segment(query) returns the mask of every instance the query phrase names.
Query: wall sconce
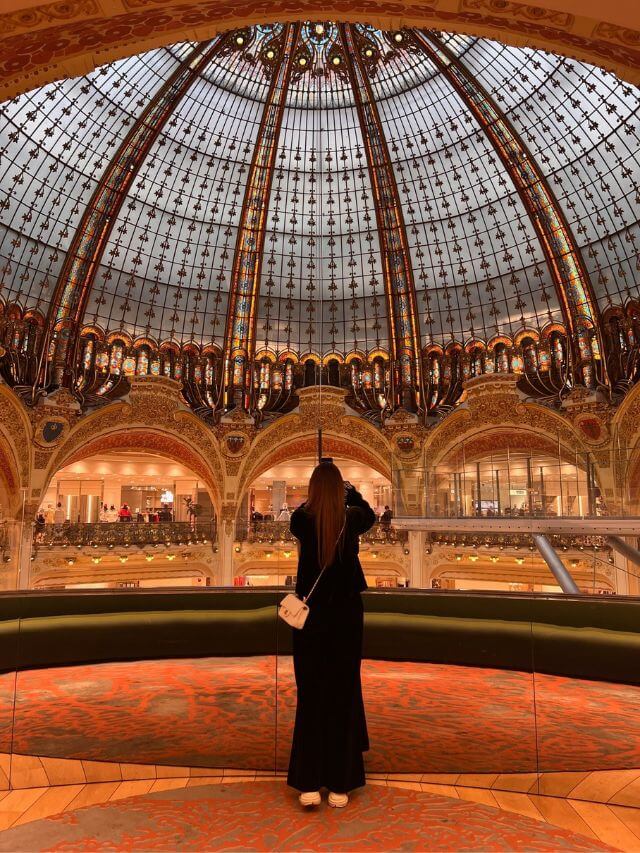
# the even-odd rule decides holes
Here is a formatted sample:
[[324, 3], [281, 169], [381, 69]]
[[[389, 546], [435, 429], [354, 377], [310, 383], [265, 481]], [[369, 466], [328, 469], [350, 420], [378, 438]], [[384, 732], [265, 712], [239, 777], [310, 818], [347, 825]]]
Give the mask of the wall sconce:
[[290, 558], [292, 552], [290, 551], [283, 551], [283, 554], [286, 559]]
[[524, 558], [520, 557], [516, 557], [515, 560], [515, 561], [518, 565], [522, 565], [524, 562]]
[[266, 558], [270, 558], [272, 555], [272, 551], [268, 550], [269, 551], [264, 551], [264, 554]]
[[378, 552], [376, 551], [371, 551], [371, 557], [375, 559], [378, 555]]
[[154, 557], [154, 555], [149, 554], [145, 554], [145, 559], [148, 563], [149, 562], [153, 561]]
[[128, 561], [128, 556], [126, 555], [120, 555], [119, 557], [119, 561], [124, 564], [125, 563]]
[[174, 554], [167, 554], [166, 557], [167, 560], [172, 561], [175, 559], [176, 555]]
[[100, 557], [92, 557], [91, 559], [94, 564], [98, 564], [100, 563], [102, 558]]
[[76, 561], [75, 557], [68, 557], [66, 561], [68, 565], [73, 565]]
[[403, 549], [403, 553], [406, 555], [409, 555], [410, 553], [410, 549], [406, 547]]
[[460, 554], [456, 554], [455, 557], [456, 561], [461, 561], [462, 559], [462, 555]]
[[234, 548], [235, 553], [240, 553], [241, 549], [241, 547], [240, 545], [236, 545]]
[[490, 557], [491, 562], [495, 564], [496, 563], [498, 562], [500, 558], [497, 556], [494, 555]]
[[469, 555], [469, 560], [472, 562], [476, 562], [478, 559], [478, 555], [476, 554], [473, 554]]

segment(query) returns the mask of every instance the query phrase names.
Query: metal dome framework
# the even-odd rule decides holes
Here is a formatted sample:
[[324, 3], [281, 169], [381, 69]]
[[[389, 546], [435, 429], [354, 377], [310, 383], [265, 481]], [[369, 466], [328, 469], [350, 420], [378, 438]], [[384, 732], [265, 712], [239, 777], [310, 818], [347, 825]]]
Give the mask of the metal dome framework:
[[322, 380], [348, 388], [350, 403], [376, 420], [402, 407], [426, 417], [447, 411], [460, 397], [463, 379], [486, 372], [515, 372], [526, 392], [555, 401], [577, 385], [623, 392], [638, 377], [639, 305], [638, 205], [640, 177], [637, 89], [596, 68], [538, 51], [511, 48], [483, 39], [410, 29], [386, 33], [364, 25], [306, 22], [246, 28], [200, 44], [180, 44], [114, 63], [84, 77], [47, 86], [3, 104], [0, 131], [0, 269], [4, 378], [34, 403], [41, 391], [66, 385], [89, 407], [127, 392], [129, 375], [151, 373], [181, 379], [187, 401], [207, 419], [238, 406], [259, 417], [293, 407], [296, 387]]

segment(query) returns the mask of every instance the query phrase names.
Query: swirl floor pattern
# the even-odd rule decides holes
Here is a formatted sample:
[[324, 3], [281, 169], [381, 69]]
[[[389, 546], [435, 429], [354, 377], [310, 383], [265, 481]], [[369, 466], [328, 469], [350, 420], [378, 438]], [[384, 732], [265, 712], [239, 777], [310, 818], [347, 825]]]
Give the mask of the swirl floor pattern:
[[310, 813], [299, 808], [295, 793], [280, 782], [206, 786], [152, 794], [93, 806], [39, 820], [0, 833], [0, 851], [21, 851], [180, 850], [309, 850], [352, 851], [360, 850], [447, 851], [585, 851], [613, 849], [585, 837], [535, 820], [464, 801], [406, 790], [368, 786], [355, 793], [347, 810], [332, 810], [325, 804]]
[[[14, 751], [19, 754], [104, 761], [273, 770], [275, 739], [278, 768], [286, 770], [295, 710], [295, 689], [291, 657], [243, 657], [119, 662], [23, 671], [0, 676], [0, 752]], [[640, 687], [486, 668], [369, 660], [363, 662], [363, 686], [372, 748], [367, 757], [367, 772], [494, 773], [612, 770], [640, 767]]]

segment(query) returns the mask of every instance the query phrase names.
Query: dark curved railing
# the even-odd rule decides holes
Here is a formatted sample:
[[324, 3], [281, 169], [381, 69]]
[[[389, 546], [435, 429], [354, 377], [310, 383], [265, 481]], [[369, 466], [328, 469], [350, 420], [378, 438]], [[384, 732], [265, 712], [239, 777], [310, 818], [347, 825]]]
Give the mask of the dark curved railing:
[[[245, 530], [247, 534], [243, 535], [239, 527], [238, 541], [244, 541], [265, 543], [292, 542], [294, 538], [289, 529], [290, 521], [252, 521]], [[382, 543], [393, 544], [402, 544], [408, 541], [408, 531], [398, 530], [391, 525], [376, 523], [369, 531], [360, 537], [360, 541], [378, 544]]]
[[192, 523], [188, 522], [169, 522], [149, 523], [133, 522], [71, 523], [34, 525], [34, 545], [39, 546], [63, 547], [68, 546], [110, 547], [123, 546], [139, 546], [161, 544], [189, 544], [200, 541], [215, 541], [215, 526], [210, 522], [196, 522]]

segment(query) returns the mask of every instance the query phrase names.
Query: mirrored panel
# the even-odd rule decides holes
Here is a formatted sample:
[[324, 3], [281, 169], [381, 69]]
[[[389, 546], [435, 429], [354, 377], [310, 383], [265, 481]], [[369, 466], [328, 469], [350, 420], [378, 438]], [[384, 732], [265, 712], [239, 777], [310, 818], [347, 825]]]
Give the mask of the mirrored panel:
[[[528, 785], [534, 785], [537, 768], [529, 599], [515, 596], [445, 592], [374, 590], [364, 593], [365, 623], [361, 677], [369, 745], [364, 757], [367, 774], [429, 774], [429, 782], [451, 784], [451, 776], [460, 778], [459, 784], [483, 784], [484, 773], [500, 778], [507, 789], [509, 774], [531, 774]], [[292, 630], [285, 625], [280, 628], [278, 666], [278, 770], [287, 770], [296, 706], [296, 691], [291, 646]]]
[[0, 595], [0, 791], [10, 788], [10, 773], [14, 720], [18, 633], [19, 629], [19, 618], [17, 604], [12, 595]]
[[[20, 625], [20, 670], [17, 681], [12, 783], [16, 787], [59, 782], [60, 772], [84, 772], [87, 778], [153, 778], [167, 775], [166, 766], [177, 768], [172, 775], [219, 775], [221, 771], [272, 771], [274, 765], [276, 648], [274, 595], [266, 592], [240, 591], [150, 593], [33, 595], [24, 601], [25, 612]], [[83, 763], [66, 770], [55, 759], [62, 758]]]
[[566, 596], [536, 601], [533, 625], [536, 713], [540, 778], [539, 793], [640, 807], [640, 636], [639, 623], [640, 599], [603, 594], [599, 596]]

